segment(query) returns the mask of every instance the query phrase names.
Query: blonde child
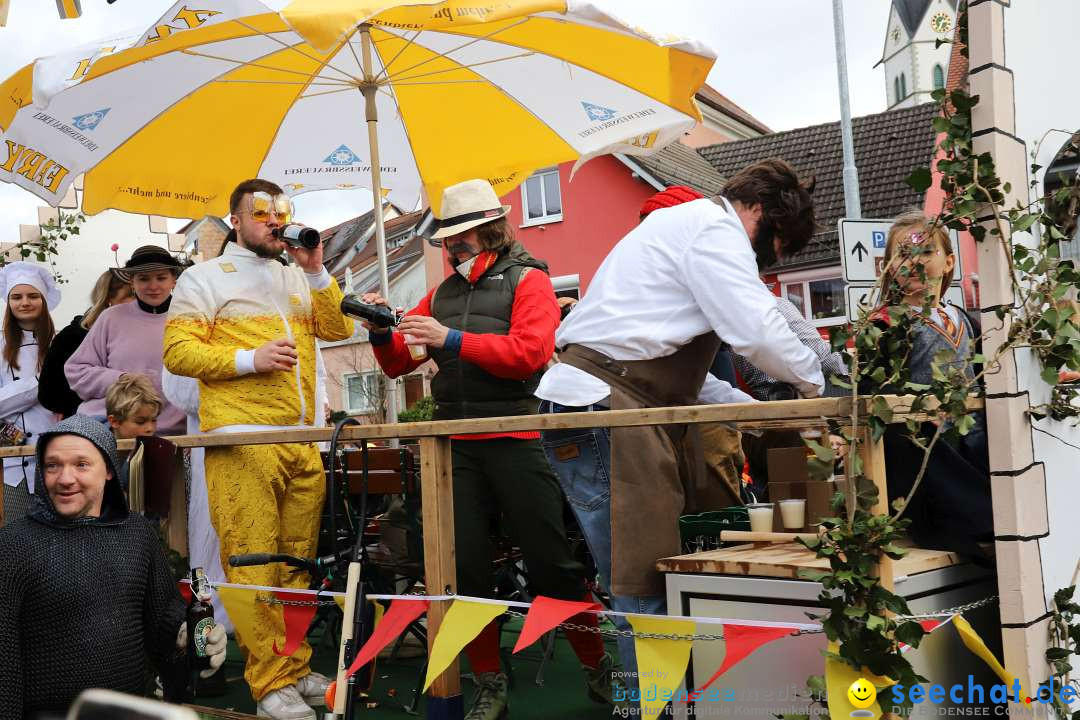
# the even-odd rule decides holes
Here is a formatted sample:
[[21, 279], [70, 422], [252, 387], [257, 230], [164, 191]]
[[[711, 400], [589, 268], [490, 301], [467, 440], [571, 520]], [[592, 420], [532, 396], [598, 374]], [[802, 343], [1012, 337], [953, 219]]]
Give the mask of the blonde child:
[[[154, 436], [157, 425], [157, 418], [163, 406], [163, 402], [148, 377], [137, 374], [126, 374], [110, 386], [106, 393], [105, 400], [108, 424], [117, 439], [129, 439], [141, 436]], [[128, 465], [126, 458], [118, 470], [121, 486], [126, 492], [128, 485]]]
[[133, 374], [126, 374], [109, 387], [105, 398], [108, 423], [117, 439], [128, 439], [140, 436], [151, 436], [155, 434], [158, 416], [164, 403], [149, 378], [143, 375]]
[[[950, 376], [974, 386], [975, 370], [971, 361], [978, 337], [965, 311], [941, 301], [952, 280], [957, 259], [947, 230], [918, 212], [898, 216], [887, 236], [883, 290], [887, 305], [905, 307], [912, 321], [904, 336], [908, 345], [907, 364], [911, 383], [931, 384], [935, 359]], [[993, 529], [989, 472], [984, 417], [978, 412], [968, 433], [952, 441], [942, 436], [931, 451], [923, 478], [904, 515], [911, 519], [910, 534], [920, 546], [962, 552], [981, 562], [989, 559], [977, 543], [992, 539]], [[904, 425], [890, 425], [884, 439], [889, 502], [910, 494], [924, 455]], [[918, 434], [924, 446], [938, 428], [933, 423], [924, 423]], [[889, 326], [889, 313], [883, 307], [878, 319]]]

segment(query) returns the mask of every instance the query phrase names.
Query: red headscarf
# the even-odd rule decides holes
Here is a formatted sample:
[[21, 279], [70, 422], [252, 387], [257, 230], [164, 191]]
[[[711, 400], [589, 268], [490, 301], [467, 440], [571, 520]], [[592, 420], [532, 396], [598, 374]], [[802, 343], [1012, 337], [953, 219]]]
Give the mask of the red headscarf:
[[670, 207], [694, 200], [703, 198], [705, 196], [690, 187], [679, 185], [675, 185], [655, 194], [644, 203], [640, 210], [640, 218], [643, 219], [656, 209]]

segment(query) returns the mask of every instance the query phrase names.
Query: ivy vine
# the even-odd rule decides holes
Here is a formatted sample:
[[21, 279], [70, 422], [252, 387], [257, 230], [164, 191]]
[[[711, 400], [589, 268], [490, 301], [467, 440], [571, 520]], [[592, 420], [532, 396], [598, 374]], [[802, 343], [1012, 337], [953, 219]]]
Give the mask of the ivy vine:
[[[1008, 262], [1014, 301], [994, 309], [999, 326], [983, 329], [1005, 337], [991, 358], [973, 354], [974, 378], [954, 365], [946, 352], [934, 358], [930, 383], [913, 383], [908, 372], [911, 332], [918, 323], [928, 321], [929, 308], [915, 309], [894, 303], [897, 288], [877, 285], [870, 294], [873, 306], [860, 308], [856, 323], [832, 329], [832, 349], [849, 353], [850, 382], [833, 381], [852, 392], [852, 415], [843, 425], [831, 429], [845, 438], [850, 449], [844, 462], [847, 488], [833, 500], [837, 516], [822, 521], [823, 534], [803, 544], [829, 563], [828, 571], [801, 574], [822, 584], [819, 602], [829, 610], [820, 620], [829, 640], [837, 643], [837, 652], [825, 656], [906, 686], [922, 681], [900, 649], [900, 642], [917, 648], [924, 634], [917, 622], [895, 622], [892, 616], [909, 614], [904, 600], [882, 586], [876, 572], [883, 558], [901, 559], [905, 550], [898, 544], [909, 521], [902, 516], [924, 477], [930, 453], [938, 442], [966, 435], [975, 423], [968, 400], [983, 395], [982, 382], [987, 374], [999, 372], [1001, 356], [1017, 348], [1029, 348], [1042, 365], [1042, 379], [1055, 387], [1050, 406], [1031, 409], [1033, 419], [1048, 416], [1059, 419], [1080, 417], [1073, 401], [1080, 395], [1080, 386], [1059, 383], [1066, 371], [1080, 371], [1080, 313], [1075, 299], [1080, 277], [1072, 262], [1061, 260], [1061, 244], [1080, 204], [1080, 185], [1067, 183], [1050, 197], [1007, 206], [1011, 187], [998, 177], [991, 154], [974, 152], [971, 112], [980, 100], [963, 89], [937, 90], [932, 95], [940, 110], [932, 125], [938, 135], [936, 173], [929, 166], [916, 169], [906, 180], [915, 191], [926, 192], [936, 176], [946, 197], [933, 225], [972, 234], [976, 242], [1000, 242]], [[866, 440], [879, 441], [899, 410], [916, 415], [905, 422], [908, 437], [923, 451], [923, 461], [909, 494], [893, 502], [891, 514], [874, 514], [878, 501], [876, 486], [866, 477], [859, 449]], [[1057, 645], [1046, 654], [1058, 673], [1068, 673], [1067, 653], [1080, 651], [1080, 624], [1071, 624], [1080, 607], [1071, 602], [1071, 589], [1059, 606], [1058, 640], [1069, 638], [1069, 646]], [[807, 441], [812, 454], [807, 467], [812, 479], [825, 480], [832, 476], [836, 458], [832, 449]], [[926, 272], [909, 255], [926, 250], [905, 247], [881, 276]], [[961, 55], [967, 56], [967, 3], [958, 7], [957, 32]], [[808, 679], [811, 698], [820, 701], [824, 680], [818, 676]], [[989, 228], [983, 223], [988, 208], [994, 215]], [[885, 396], [902, 395], [900, 406]], [[865, 425], [869, 439], [856, 430]], [[1031, 177], [1041, 168], [1033, 164]]]

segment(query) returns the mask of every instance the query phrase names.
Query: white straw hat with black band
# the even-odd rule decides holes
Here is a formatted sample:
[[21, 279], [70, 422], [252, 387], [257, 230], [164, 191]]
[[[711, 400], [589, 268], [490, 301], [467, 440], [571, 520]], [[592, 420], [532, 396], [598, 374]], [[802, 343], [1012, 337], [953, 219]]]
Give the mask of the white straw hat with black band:
[[437, 216], [437, 229], [430, 235], [431, 239], [439, 239], [454, 235], [506, 216], [510, 210], [510, 206], [501, 204], [491, 184], [484, 179], [471, 179], [446, 188], [443, 193], [440, 213], [441, 217]]

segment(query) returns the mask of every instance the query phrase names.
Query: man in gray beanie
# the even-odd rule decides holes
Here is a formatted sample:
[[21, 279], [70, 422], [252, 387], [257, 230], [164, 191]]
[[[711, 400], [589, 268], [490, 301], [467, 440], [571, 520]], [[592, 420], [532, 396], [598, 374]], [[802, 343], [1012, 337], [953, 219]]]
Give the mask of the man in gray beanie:
[[[119, 464], [114, 437], [100, 422], [75, 414], [39, 435], [35, 488], [28, 513], [0, 530], [0, 718], [33, 718], [44, 712], [64, 712], [82, 690], [95, 687], [142, 695], [151, 663], [164, 678], [173, 676], [186, 651], [185, 608], [154, 527], [141, 515], [130, 513], [116, 477]], [[224, 662], [226, 639], [222, 627], [209, 636], [212, 672]]]

